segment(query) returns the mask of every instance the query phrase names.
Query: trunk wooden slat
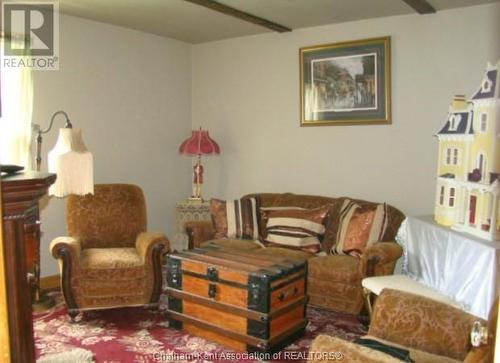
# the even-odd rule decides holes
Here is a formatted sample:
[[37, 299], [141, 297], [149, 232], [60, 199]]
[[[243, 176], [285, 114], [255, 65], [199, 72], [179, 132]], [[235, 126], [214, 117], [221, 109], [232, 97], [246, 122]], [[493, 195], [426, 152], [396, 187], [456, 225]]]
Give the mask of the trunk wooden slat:
[[281, 257], [262, 257], [252, 252], [235, 251], [212, 248], [201, 248], [173, 254], [167, 257], [168, 308], [167, 312], [171, 326], [219, 343], [237, 350], [268, 352], [280, 349], [302, 335], [307, 324], [305, 309], [307, 301], [307, 261], [297, 260]]

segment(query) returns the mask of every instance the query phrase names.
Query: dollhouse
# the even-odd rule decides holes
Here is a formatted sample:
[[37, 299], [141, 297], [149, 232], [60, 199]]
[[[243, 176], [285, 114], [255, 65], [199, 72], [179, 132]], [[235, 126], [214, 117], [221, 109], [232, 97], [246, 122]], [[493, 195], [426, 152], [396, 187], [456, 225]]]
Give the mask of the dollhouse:
[[470, 100], [461, 95], [455, 97], [450, 106], [447, 120], [444, 126], [437, 134], [439, 146], [435, 211], [435, 219], [437, 223], [490, 240], [500, 240], [500, 94], [500, 61], [495, 65], [488, 64], [480, 87]]

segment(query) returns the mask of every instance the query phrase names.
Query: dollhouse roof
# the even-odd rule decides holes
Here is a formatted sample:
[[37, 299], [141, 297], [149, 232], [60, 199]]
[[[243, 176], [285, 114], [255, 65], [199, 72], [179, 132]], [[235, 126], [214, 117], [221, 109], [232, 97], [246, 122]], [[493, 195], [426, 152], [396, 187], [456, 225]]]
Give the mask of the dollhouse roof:
[[472, 123], [472, 119], [473, 111], [467, 111], [465, 112], [452, 112], [449, 117], [443, 128], [436, 134], [440, 135], [470, 135], [474, 134]]
[[[498, 68], [494, 68], [486, 71], [485, 76], [482, 83], [480, 88], [472, 98], [472, 100], [477, 100], [491, 98], [495, 98], [495, 92], [497, 88], [498, 76]], [[499, 97], [499, 95], [496, 96]]]

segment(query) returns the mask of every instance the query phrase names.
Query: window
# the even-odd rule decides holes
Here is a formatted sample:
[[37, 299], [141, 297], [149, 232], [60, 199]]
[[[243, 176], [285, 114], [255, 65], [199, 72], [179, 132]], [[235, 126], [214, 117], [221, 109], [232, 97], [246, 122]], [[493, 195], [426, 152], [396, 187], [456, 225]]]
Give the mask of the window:
[[447, 148], [445, 152], [445, 164], [448, 165], [458, 165], [459, 163], [459, 149], [457, 148]]
[[439, 200], [439, 204], [442, 205], [444, 204], [444, 196], [445, 190], [444, 186], [441, 186], [440, 189]]
[[447, 148], [446, 151], [446, 164], [449, 165], [451, 164], [451, 152], [452, 152], [451, 148]]
[[481, 92], [484, 93], [486, 93], [491, 92], [492, 86], [492, 81], [488, 79], [485, 79], [482, 84], [481, 88]]
[[[30, 68], [24, 67], [5, 67], [1, 66], [0, 72], [1, 92], [1, 107], [2, 105], [0, 120], [0, 163], [5, 164], [15, 164], [30, 168], [31, 160], [30, 155], [32, 103], [33, 93], [32, 76]], [[15, 40], [5, 40], [8, 41], [15, 42]]]
[[455, 203], [455, 188], [451, 187], [449, 191], [449, 207], [454, 207]]
[[450, 118], [450, 125], [449, 130], [452, 131], [456, 131], [458, 127], [461, 117], [457, 114], [452, 114]]
[[479, 127], [481, 132], [486, 132], [487, 130], [487, 121], [488, 117], [487, 113], [482, 113], [480, 119], [480, 127]]
[[477, 169], [479, 170], [481, 177], [482, 178], [478, 181], [482, 181], [485, 180], [486, 174], [486, 170], [487, 162], [486, 157], [484, 153], [479, 153], [477, 157]]

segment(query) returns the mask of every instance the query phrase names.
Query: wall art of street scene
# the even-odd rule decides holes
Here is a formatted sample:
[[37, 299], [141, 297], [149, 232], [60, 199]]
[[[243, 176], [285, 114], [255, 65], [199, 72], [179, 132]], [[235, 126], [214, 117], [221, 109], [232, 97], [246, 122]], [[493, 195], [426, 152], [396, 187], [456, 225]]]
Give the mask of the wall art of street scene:
[[318, 125], [386, 124], [390, 122], [390, 37], [379, 38], [300, 48], [301, 78], [301, 126]]

